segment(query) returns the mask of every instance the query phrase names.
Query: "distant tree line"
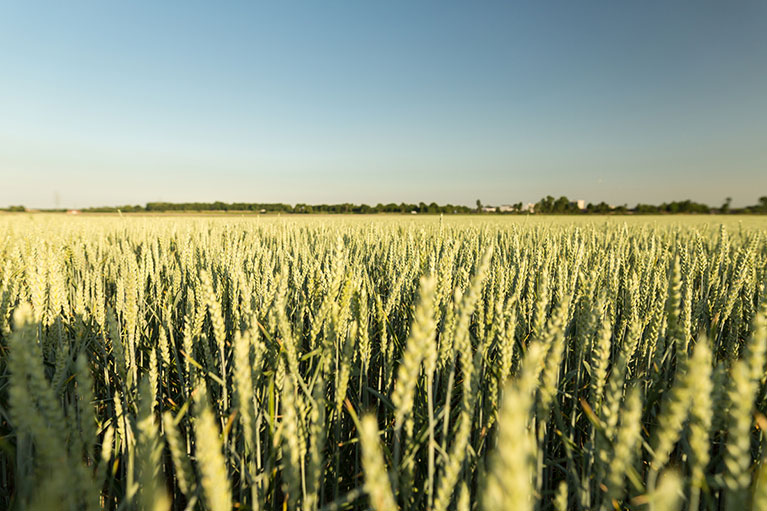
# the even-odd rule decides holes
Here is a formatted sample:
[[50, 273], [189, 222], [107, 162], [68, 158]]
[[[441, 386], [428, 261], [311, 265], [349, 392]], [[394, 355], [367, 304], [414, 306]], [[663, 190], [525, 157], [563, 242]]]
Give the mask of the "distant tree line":
[[[740, 208], [731, 208], [731, 199], [727, 198], [720, 207], [714, 207], [689, 200], [677, 201], [655, 205], [639, 203], [631, 209], [626, 205], [610, 205], [604, 202], [587, 204], [581, 209], [577, 202], [562, 196], [557, 199], [549, 195], [527, 208], [521, 202], [498, 207], [484, 206], [480, 200], [476, 200], [476, 207], [449, 204], [441, 205], [434, 202], [428, 204], [394, 203], [372, 205], [347, 203], [331, 204], [313, 204], [258, 203], [192, 202], [182, 203], [160, 202], [149, 202], [145, 206], [133, 205], [84, 208], [82, 212], [98, 213], [177, 212], [237, 212], [301, 214], [366, 214], [389, 213], [447, 214], [641, 214], [767, 214], [767, 196], [760, 197], [757, 204]], [[0, 209], [6, 212], [20, 212], [27, 211], [26, 207], [18, 205]], [[65, 211], [60, 209], [39, 210], [41, 211], [56, 212]]]
[[716, 213], [723, 214], [767, 214], [767, 196], [760, 197], [757, 204], [741, 208], [731, 208], [731, 199], [727, 198], [720, 207], [712, 207], [702, 203], [698, 203], [690, 200], [676, 201], [655, 205], [638, 203], [634, 208], [630, 208], [626, 205], [610, 205], [604, 202], [587, 204], [584, 209], [579, 209], [576, 203], [563, 196], [556, 200], [551, 196], [547, 196], [535, 204], [533, 209], [534, 213], [551, 214], [712, 214]]
[[187, 203], [151, 202], [143, 206], [130, 206], [87, 208], [81, 211], [86, 212], [160, 212], [243, 212], [266, 213], [309, 214], [323, 213], [328, 214], [362, 214], [393, 213], [460, 214], [474, 213], [474, 209], [466, 206], [449, 204], [445, 205], [439, 205], [433, 202], [429, 204], [422, 202], [417, 204], [399, 203], [379, 204], [372, 206], [365, 204], [342, 203], [338, 204], [309, 204], [299, 203], [294, 205], [282, 203], [231, 203], [217, 202], [205, 203], [199, 202]]

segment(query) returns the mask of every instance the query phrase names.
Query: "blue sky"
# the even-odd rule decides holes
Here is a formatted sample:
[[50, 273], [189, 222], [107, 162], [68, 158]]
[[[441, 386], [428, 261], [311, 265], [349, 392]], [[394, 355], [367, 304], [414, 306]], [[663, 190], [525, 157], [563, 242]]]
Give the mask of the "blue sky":
[[0, 205], [19, 204], [36, 207], [135, 204], [148, 201], [377, 202], [503, 203], [535, 201], [546, 194], [630, 204], [688, 198], [718, 204], [729, 195], [735, 204], [751, 204], [767, 192], [767, 1], [716, 2], [317, 2], [86, 2], [0, 2]]

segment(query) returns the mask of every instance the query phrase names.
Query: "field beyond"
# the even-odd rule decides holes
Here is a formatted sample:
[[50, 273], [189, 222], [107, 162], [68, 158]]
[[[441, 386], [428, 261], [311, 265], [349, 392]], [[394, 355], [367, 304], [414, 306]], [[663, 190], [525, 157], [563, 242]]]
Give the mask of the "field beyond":
[[173, 216], [9, 214], [0, 216], [0, 509], [19, 510], [382, 510], [730, 510], [767, 510], [767, 217], [729, 216], [652, 217], [434, 216]]

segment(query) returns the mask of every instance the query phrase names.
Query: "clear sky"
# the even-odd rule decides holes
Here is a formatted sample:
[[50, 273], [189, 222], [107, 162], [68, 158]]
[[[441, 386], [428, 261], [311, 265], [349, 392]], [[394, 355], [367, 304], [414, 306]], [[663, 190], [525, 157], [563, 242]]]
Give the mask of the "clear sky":
[[356, 202], [428, 202], [472, 204], [478, 198], [487, 204], [535, 201], [547, 194], [629, 205], [689, 198], [717, 205], [729, 195], [735, 205], [751, 204], [767, 192], [767, 1], [551, 1], [537, 2], [315, 1], [299, 2], [93, 1], [18, 1], [0, 2], [0, 205], [21, 204], [34, 207], [142, 204], [147, 201]]

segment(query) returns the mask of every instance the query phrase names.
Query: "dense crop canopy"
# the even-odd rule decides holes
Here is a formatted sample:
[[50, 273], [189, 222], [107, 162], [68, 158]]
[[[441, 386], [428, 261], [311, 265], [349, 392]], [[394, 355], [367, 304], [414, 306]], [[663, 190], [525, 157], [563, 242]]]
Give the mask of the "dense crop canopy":
[[75, 218], [39, 215], [0, 218], [0, 509], [229, 510], [414, 510], [767, 509], [767, 475], [765, 359], [767, 347], [767, 223], [757, 219], [723, 225], [710, 219], [395, 219]]

